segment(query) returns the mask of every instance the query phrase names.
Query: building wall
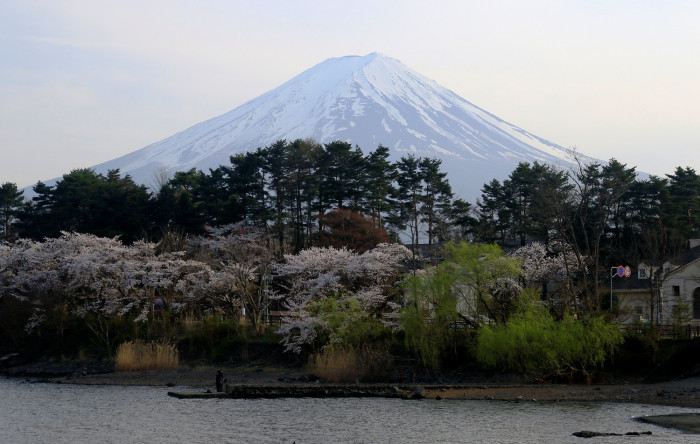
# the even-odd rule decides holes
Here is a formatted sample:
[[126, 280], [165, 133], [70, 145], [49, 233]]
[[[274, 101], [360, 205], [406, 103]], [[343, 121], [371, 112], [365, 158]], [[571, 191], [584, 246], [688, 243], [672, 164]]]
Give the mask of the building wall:
[[[656, 315], [654, 312], [654, 319], [650, 319], [651, 315], [650, 304], [650, 290], [619, 291], [613, 292], [618, 301], [618, 311], [620, 314], [618, 321], [624, 324], [639, 322], [656, 322]], [[656, 300], [654, 309], [656, 311]]]
[[[664, 280], [662, 288], [663, 307], [662, 316], [662, 323], [669, 324], [673, 322], [672, 315], [674, 306], [680, 301], [688, 304], [689, 310], [689, 316], [693, 318], [693, 298], [697, 289], [700, 289], [700, 258], [668, 274]], [[700, 325], [700, 315], [695, 313], [696, 317], [691, 322], [692, 325]]]

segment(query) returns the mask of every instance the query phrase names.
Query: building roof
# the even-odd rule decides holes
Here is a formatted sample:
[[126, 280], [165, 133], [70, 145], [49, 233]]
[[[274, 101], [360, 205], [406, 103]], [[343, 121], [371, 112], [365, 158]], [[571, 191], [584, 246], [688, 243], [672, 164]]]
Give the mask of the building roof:
[[649, 279], [639, 279], [636, 270], [634, 270], [631, 275], [631, 276], [627, 278], [623, 277], [621, 278], [616, 276], [612, 278], [612, 285], [613, 291], [636, 290], [650, 290], [652, 283]]
[[675, 266], [679, 267], [688, 264], [696, 259], [700, 258], [700, 245], [699, 245], [685, 251], [674, 257], [669, 259], [669, 262]]
[[643, 264], [650, 267], [658, 268], [662, 267], [665, 262], [664, 260], [660, 260], [656, 259], [655, 260], [649, 259], [644, 259], [640, 261], [640, 265]]

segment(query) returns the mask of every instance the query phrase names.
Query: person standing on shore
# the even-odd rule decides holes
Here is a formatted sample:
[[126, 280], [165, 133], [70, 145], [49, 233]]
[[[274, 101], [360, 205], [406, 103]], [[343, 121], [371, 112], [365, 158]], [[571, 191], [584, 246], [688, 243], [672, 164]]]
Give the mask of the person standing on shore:
[[221, 370], [218, 370], [216, 374], [216, 388], [217, 392], [222, 392], [223, 388], [223, 374]]

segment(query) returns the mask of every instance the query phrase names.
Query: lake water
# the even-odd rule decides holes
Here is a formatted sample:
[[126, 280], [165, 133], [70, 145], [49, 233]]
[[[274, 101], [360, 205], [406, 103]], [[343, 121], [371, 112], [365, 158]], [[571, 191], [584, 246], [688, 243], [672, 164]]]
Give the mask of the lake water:
[[[167, 396], [168, 387], [126, 387], [31, 383], [18, 379], [0, 379], [0, 443], [163, 443], [187, 442], [218, 443], [476, 443], [677, 443], [700, 442], [700, 436], [637, 422], [632, 418], [645, 415], [696, 412], [700, 409], [631, 404], [595, 403], [511, 403], [496, 401], [423, 400], [417, 401], [374, 398], [327, 399], [279, 399], [251, 400], [217, 399], [181, 400]], [[624, 437], [576, 438], [571, 433], [583, 430], [618, 433], [652, 431], [652, 436]]]

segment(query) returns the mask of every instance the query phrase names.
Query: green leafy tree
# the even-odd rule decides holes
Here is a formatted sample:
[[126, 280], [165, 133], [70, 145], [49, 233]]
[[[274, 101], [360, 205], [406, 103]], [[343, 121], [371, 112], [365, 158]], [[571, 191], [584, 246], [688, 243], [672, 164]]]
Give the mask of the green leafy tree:
[[497, 323], [503, 323], [507, 320], [515, 305], [520, 292], [517, 280], [521, 273], [521, 260], [507, 255], [501, 248], [493, 244], [470, 244], [463, 242], [459, 244], [448, 244], [445, 248], [445, 261], [441, 266], [456, 279], [455, 291], [459, 294], [465, 312], [472, 316], [484, 314]]
[[554, 320], [547, 307], [539, 303], [534, 293], [522, 298], [517, 311], [505, 324], [483, 326], [478, 332], [476, 350], [476, 359], [483, 366], [504, 371], [516, 372], [547, 376], [556, 376], [567, 375], [574, 378], [578, 373], [588, 378], [592, 371], [601, 367], [623, 341], [618, 325], [608, 322], [602, 317], [595, 317], [579, 320], [568, 317], [558, 322]]
[[150, 195], [145, 186], [135, 184], [129, 175], [121, 177], [118, 170], [111, 170], [104, 176], [97, 192], [99, 203], [94, 210], [96, 218], [99, 222], [89, 233], [104, 237], [120, 236], [124, 242], [131, 243], [142, 237], [149, 227], [151, 219], [151, 206]]
[[308, 311], [311, 316], [317, 317], [320, 321], [315, 325], [318, 330], [316, 335], [317, 341], [316, 347], [320, 348], [330, 344], [343, 344], [356, 349], [376, 343], [389, 337], [391, 330], [376, 317], [367, 312], [358, 299], [343, 297], [330, 297], [310, 304]]
[[504, 289], [514, 287], [503, 284], [514, 281], [520, 272], [520, 260], [507, 256], [499, 247], [492, 245], [468, 244], [463, 242], [457, 245], [449, 244], [445, 247], [446, 261], [410, 278], [404, 288], [407, 300], [405, 307], [401, 313], [401, 324], [403, 328], [407, 347], [416, 353], [425, 367], [432, 370], [438, 369], [447, 351], [457, 348], [461, 340], [455, 327], [458, 322], [464, 322], [474, 327], [479, 327], [483, 314], [498, 322], [505, 322], [517, 303], [520, 291], [506, 295]]
[[401, 326], [404, 332], [404, 338], [407, 348], [416, 354], [425, 368], [434, 371], [440, 368], [446, 351], [453, 348], [457, 339], [455, 326], [462, 317], [458, 311], [458, 298], [453, 289], [455, 278], [443, 269], [439, 268], [431, 271], [425, 276], [410, 276], [404, 288], [406, 295], [406, 305], [401, 312]]

